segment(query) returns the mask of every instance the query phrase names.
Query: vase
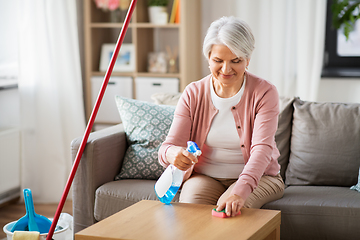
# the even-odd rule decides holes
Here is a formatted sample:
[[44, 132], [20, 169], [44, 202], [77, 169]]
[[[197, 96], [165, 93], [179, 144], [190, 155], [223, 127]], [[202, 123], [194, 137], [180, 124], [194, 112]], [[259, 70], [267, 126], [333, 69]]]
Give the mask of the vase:
[[121, 9], [117, 9], [109, 12], [111, 13], [109, 14], [110, 18], [110, 22], [115, 23], [124, 22], [126, 14], [126, 11], [120, 10]]
[[162, 25], [167, 24], [168, 20], [168, 16], [167, 9], [166, 7], [158, 6], [150, 6], [149, 8], [148, 6], [149, 19], [150, 23], [155, 24]]

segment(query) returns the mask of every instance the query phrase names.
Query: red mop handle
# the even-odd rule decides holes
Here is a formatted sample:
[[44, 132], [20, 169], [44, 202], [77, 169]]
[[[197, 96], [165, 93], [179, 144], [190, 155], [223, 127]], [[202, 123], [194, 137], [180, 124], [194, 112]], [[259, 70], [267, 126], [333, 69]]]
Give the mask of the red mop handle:
[[94, 107], [84, 134], [81, 144], [79, 148], [71, 171], [62, 196], [57, 209], [48, 234], [46, 240], [51, 240], [56, 226], [61, 212], [62, 210], [72, 183], [79, 164], [89, 136], [95, 120], [98, 111], [104, 94], [107, 86], [121, 46], [125, 36], [131, 17], [136, 5], [137, 0], [132, 0], [132, 1], [127, 14], [122, 28], [118, 39], [107, 71], [100, 91], [98, 96]]

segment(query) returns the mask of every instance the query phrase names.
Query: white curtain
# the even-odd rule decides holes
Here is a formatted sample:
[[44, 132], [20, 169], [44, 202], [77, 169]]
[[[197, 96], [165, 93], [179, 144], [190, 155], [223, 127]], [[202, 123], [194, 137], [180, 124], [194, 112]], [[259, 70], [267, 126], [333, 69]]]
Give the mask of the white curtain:
[[60, 199], [71, 168], [70, 147], [71, 140], [83, 134], [85, 127], [83, 100], [77, 25], [76, 4], [74, 0], [22, 0], [18, 2], [19, 15], [19, 90], [20, 94], [22, 151], [21, 188], [30, 188], [35, 202], [51, 202], [58, 203]]
[[257, 75], [270, 81], [276, 85], [280, 95], [287, 97], [297, 96], [304, 100], [313, 101], [317, 101], [318, 88], [321, 77], [325, 36], [326, 8], [326, 0], [233, 0], [236, 11], [235, 15], [248, 23], [254, 32], [256, 43], [256, 48], [254, 52], [250, 63], [249, 70]]

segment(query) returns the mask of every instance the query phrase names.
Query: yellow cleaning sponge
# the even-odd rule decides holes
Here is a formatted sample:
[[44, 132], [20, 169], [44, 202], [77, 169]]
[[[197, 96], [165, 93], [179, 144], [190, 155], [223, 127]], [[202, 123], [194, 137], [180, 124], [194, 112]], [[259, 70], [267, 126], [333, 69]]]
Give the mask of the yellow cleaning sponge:
[[14, 233], [12, 239], [13, 240], [39, 240], [40, 236], [40, 233], [35, 231], [14, 231]]

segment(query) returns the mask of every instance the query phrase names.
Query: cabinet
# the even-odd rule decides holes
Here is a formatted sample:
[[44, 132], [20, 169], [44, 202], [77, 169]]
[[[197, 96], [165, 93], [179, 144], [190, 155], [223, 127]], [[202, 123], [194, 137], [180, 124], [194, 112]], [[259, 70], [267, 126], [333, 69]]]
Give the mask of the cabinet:
[[21, 153], [20, 144], [20, 98], [19, 91], [17, 87], [17, 80], [7, 81], [5, 80], [0, 83], [0, 205], [20, 197], [20, 151]]
[[[104, 96], [96, 117], [95, 122], [100, 123], [116, 123], [121, 121], [117, 108], [115, 101], [115, 95], [120, 95], [128, 98], [132, 98], [132, 77], [125, 77], [111, 76], [106, 90], [106, 94]], [[103, 77], [99, 76], [93, 76], [91, 79], [92, 99], [91, 97], [92, 102], [90, 103], [94, 106], [100, 89], [103, 81]]]
[[136, 89], [137, 100], [148, 101], [152, 101], [151, 96], [156, 93], [164, 93], [177, 94], [179, 91], [179, 82], [177, 78], [163, 78], [143, 77], [138, 77], [135, 79]]
[[[113, 72], [111, 76], [120, 76], [131, 77], [133, 82], [132, 95], [136, 98], [136, 88], [135, 79], [139, 77], [164, 79], [177, 78], [180, 92], [184, 89], [187, 84], [201, 78], [201, 66], [202, 54], [201, 45], [202, 45], [200, 24], [201, 16], [200, 0], [181, 0], [180, 5], [180, 23], [158, 25], [149, 23], [149, 19], [147, 5], [147, 0], [138, 0], [123, 43], [130, 43], [134, 45], [135, 63], [134, 71], [128, 72]], [[116, 43], [119, 34], [123, 25], [122, 22], [110, 22], [110, 13], [97, 8], [93, 0], [84, 0], [84, 29], [85, 61], [85, 79], [84, 83], [85, 91], [85, 102], [87, 119], [89, 117], [93, 108], [91, 97], [91, 78], [95, 76], [105, 77], [105, 72], [99, 71], [101, 51], [102, 45], [106, 43]], [[167, 45], [173, 50], [178, 48], [178, 72], [172, 73], [154, 73], [148, 72], [148, 54], [152, 52], [166, 52]], [[168, 15], [170, 18], [173, 0], [169, 0]]]
[[20, 133], [19, 129], [14, 127], [15, 128], [0, 128], [0, 191], [0, 205], [13, 199], [20, 197]]

